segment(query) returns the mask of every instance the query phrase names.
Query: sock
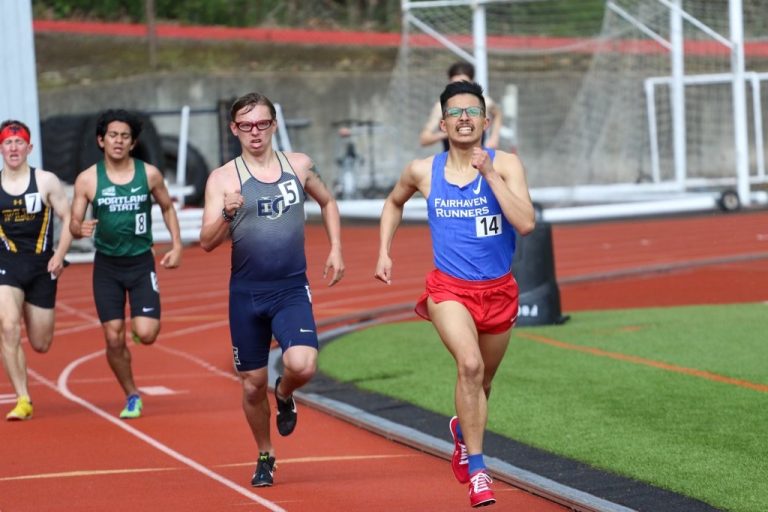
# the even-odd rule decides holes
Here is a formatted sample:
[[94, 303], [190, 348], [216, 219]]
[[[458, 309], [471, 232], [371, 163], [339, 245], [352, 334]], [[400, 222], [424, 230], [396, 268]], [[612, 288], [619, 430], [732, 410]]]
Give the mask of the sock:
[[463, 436], [461, 428], [460, 423], [457, 422], [456, 432], [457, 434], [457, 438], [461, 441], [463, 442]]
[[470, 475], [472, 475], [478, 471], [484, 471], [486, 468], [484, 461], [483, 454], [481, 453], [479, 454], [472, 454], [468, 455], [468, 461], [469, 465], [468, 470]]

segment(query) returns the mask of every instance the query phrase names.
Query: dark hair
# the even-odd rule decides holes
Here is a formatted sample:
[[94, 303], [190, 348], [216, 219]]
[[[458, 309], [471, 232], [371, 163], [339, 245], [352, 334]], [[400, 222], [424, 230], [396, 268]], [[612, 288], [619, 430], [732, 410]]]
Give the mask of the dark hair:
[[123, 122], [129, 125], [131, 132], [131, 136], [133, 141], [137, 140], [142, 130], [142, 122], [136, 115], [123, 109], [109, 109], [101, 113], [97, 119], [96, 128], [96, 135], [100, 137], [104, 137], [107, 131], [108, 125], [112, 122], [116, 121]]
[[27, 133], [31, 135], [31, 131], [29, 129], [27, 125], [20, 121], [12, 119], [8, 119], [10, 120], [3, 121], [0, 125], [0, 132], [8, 126], [12, 126], [16, 125], [21, 127], [27, 131]]
[[239, 111], [247, 107], [246, 113], [251, 111], [256, 105], [262, 105], [268, 107], [271, 115], [272, 119], [276, 119], [276, 110], [273, 103], [265, 96], [257, 92], [251, 92], [236, 99], [233, 103], [230, 110], [230, 118], [233, 123], [236, 116]]
[[461, 94], [470, 94], [476, 96], [480, 101], [483, 111], [486, 111], [486, 106], [482, 87], [475, 82], [461, 81], [449, 83], [440, 96], [441, 111], [445, 111], [446, 105], [449, 99], [454, 96]]
[[474, 80], [475, 70], [474, 66], [470, 63], [462, 61], [459, 61], [450, 66], [447, 73], [449, 80], [456, 76], [461, 75], [465, 75], [471, 79], [469, 80]]

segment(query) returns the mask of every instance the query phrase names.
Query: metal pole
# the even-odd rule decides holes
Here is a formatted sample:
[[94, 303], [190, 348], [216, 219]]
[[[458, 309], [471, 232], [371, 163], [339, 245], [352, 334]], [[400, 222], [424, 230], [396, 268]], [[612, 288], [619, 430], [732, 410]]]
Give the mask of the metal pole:
[[651, 81], [646, 79], [644, 83], [649, 134], [649, 142], [651, 154], [652, 183], [661, 183], [661, 178], [659, 158], [657, 117], [656, 115], [655, 84]]
[[0, 0], [0, 30], [6, 42], [0, 46], [0, 80], [3, 85], [3, 93], [0, 97], [0, 121], [7, 119], [16, 119], [26, 124], [31, 131], [32, 152], [28, 162], [33, 166], [54, 165], [58, 162], [42, 162], [42, 151], [35, 56], [32, 7], [30, 0]]
[[743, 12], [741, 0], [729, 0], [729, 18], [731, 47], [731, 67], [733, 75], [732, 85], [734, 124], [735, 152], [737, 177], [737, 192], [742, 205], [747, 207], [750, 203], [750, 192], [748, 159], [747, 116], [745, 82], [745, 66], [743, 36]]
[[673, 131], [673, 145], [675, 180], [680, 189], [684, 189], [687, 176], [687, 161], [685, 107], [685, 86], [684, 82], [685, 70], [684, 60], [685, 56], [683, 23], [681, 7], [682, 0], [674, 0], [674, 5], [670, 10], [670, 31], [672, 79], [671, 92]]
[[475, 81], [483, 87], [487, 92], [488, 84], [487, 46], [486, 41], [486, 11], [484, 5], [477, 2], [473, 4], [473, 36], [475, 68]]
[[[190, 108], [187, 104], [182, 107], [181, 114], [177, 159], [176, 180], [178, 185], [185, 186], [186, 184], [186, 166], [188, 147], [188, 140], [189, 122]], [[185, 198], [183, 194], [179, 198], [179, 207], [184, 207]]]
[[750, 73], [750, 80], [752, 87], [752, 96], [755, 149], [758, 182], [763, 181], [765, 177], [765, 163], [763, 141], [763, 128], [762, 121], [760, 79], [756, 73]]

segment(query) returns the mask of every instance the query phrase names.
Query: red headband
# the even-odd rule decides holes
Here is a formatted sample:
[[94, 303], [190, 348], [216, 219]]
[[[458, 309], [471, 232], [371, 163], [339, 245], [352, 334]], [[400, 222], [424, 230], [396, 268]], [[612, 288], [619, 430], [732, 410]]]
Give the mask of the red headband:
[[22, 126], [18, 124], [11, 124], [3, 128], [0, 132], [0, 144], [7, 138], [16, 136], [22, 138], [29, 145], [30, 139], [30, 135], [28, 131]]

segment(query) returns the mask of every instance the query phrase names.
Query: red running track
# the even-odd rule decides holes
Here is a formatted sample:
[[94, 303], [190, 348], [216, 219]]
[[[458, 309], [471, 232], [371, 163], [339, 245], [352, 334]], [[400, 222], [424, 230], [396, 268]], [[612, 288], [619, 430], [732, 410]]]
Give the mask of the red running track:
[[[91, 300], [90, 264], [69, 266], [60, 283], [56, 337], [51, 351], [44, 356], [27, 350], [36, 415], [32, 422], [0, 423], [0, 511], [135, 511], [286, 510], [293, 511], [368, 510], [438, 511], [467, 509], [466, 488], [454, 482], [448, 462], [387, 440], [306, 407], [301, 407], [299, 427], [289, 439], [275, 435], [279, 467], [274, 488], [255, 490], [248, 485], [257, 452], [241, 412], [239, 385], [232, 374], [226, 313], [229, 250], [222, 248], [211, 254], [189, 246], [180, 270], [159, 270], [163, 302], [163, 329], [158, 343], [151, 347], [131, 346], [137, 382], [145, 393], [145, 417], [126, 423], [115, 418], [122, 405], [122, 395], [104, 360], [102, 335]], [[557, 274], [561, 282], [563, 310], [570, 313], [581, 309], [768, 300], [768, 212], [715, 216], [554, 227]], [[387, 287], [372, 278], [377, 248], [376, 226], [345, 226], [343, 233], [347, 275], [340, 285], [329, 289], [320, 277], [327, 246], [322, 228], [313, 224], [307, 230], [309, 266], [317, 318], [322, 320], [417, 299], [431, 261], [428, 232], [424, 226], [402, 226], [395, 241], [393, 285]], [[497, 510], [550, 512], [566, 509], [497, 481]], [[6, 378], [0, 382], [0, 399], [12, 392]], [[628, 277], [594, 280], [601, 276], [620, 275]]]

